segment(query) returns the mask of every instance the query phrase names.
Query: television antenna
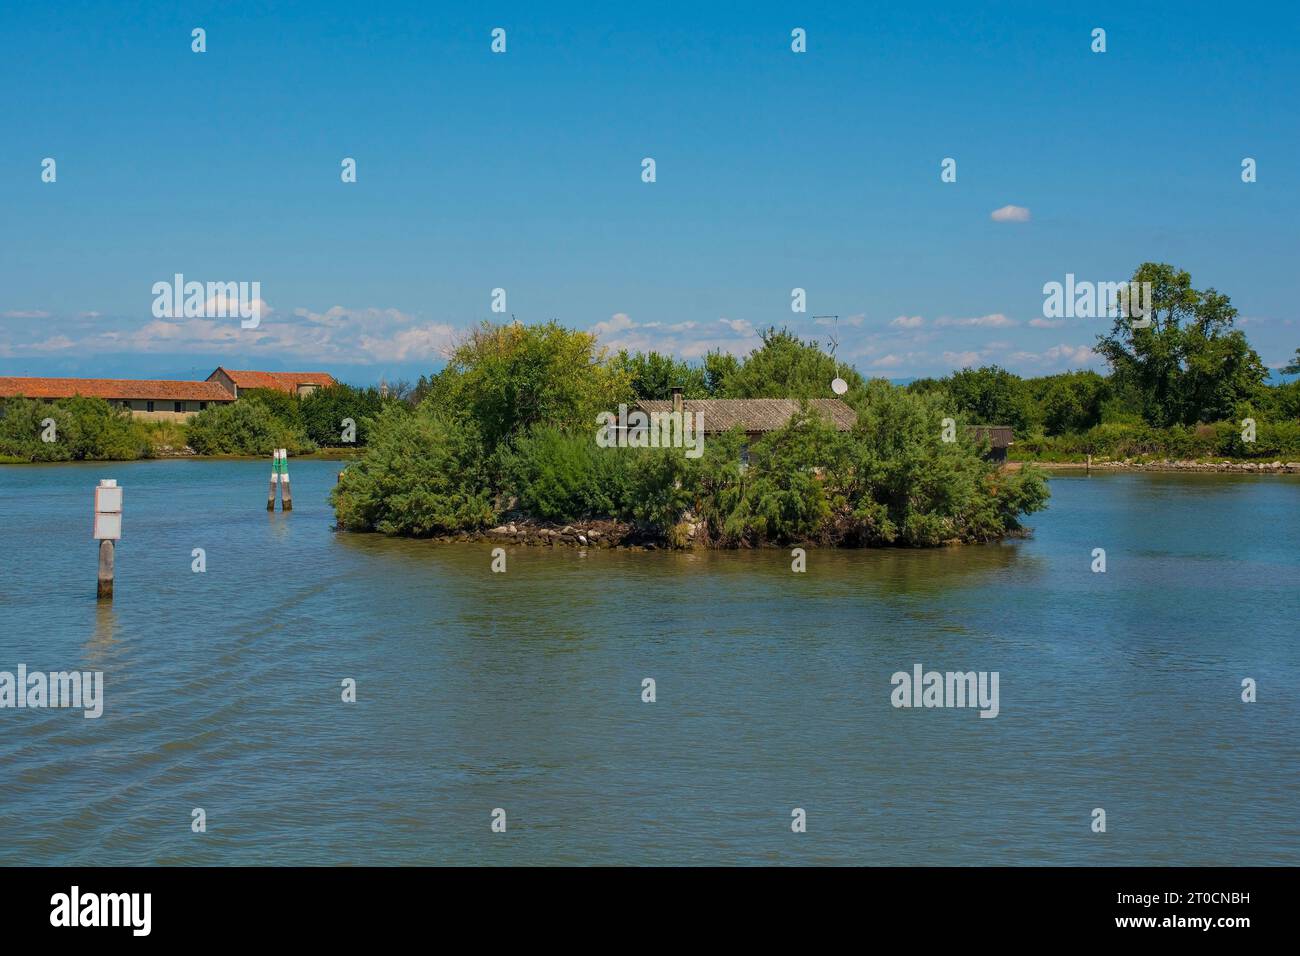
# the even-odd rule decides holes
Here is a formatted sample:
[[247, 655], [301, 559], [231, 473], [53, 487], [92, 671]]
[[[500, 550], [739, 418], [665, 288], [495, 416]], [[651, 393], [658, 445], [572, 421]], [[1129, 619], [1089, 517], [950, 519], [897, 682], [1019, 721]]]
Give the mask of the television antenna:
[[838, 319], [838, 315], [831, 315], [815, 315], [812, 317], [814, 321], [830, 318], [833, 322], [832, 331], [828, 337], [829, 349], [830, 355], [833, 357], [838, 346], [837, 329]]
[[[828, 338], [829, 355], [833, 360], [838, 346], [838, 315], [813, 315], [814, 321], [827, 318], [832, 319], [832, 330]], [[831, 385], [832, 391], [837, 395], [844, 395], [848, 390], [848, 384], [840, 373], [840, 363], [836, 362], [836, 376]]]

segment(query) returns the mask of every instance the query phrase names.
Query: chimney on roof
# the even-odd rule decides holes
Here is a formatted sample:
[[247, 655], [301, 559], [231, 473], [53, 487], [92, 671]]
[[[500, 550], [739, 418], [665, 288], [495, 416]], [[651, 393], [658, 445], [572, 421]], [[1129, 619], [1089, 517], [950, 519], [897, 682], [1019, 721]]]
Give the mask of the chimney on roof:
[[683, 410], [683, 386], [674, 386], [671, 388], [672, 406], [673, 413], [681, 413]]

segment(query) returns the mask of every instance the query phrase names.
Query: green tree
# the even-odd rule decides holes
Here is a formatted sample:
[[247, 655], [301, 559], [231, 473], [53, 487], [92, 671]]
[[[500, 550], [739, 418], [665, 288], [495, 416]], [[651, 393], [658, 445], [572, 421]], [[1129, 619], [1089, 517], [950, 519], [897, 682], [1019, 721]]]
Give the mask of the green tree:
[[275, 448], [285, 448], [292, 454], [300, 454], [316, 450], [300, 424], [295, 425], [277, 416], [264, 397], [246, 394], [233, 403], [213, 405], [191, 417], [187, 427], [188, 444], [198, 453], [205, 455], [270, 455]]
[[1117, 394], [1131, 394], [1146, 422], [1158, 426], [1215, 421], [1231, 417], [1240, 403], [1259, 400], [1267, 372], [1257, 353], [1250, 347], [1243, 333], [1233, 328], [1237, 312], [1228, 297], [1211, 288], [1201, 292], [1192, 287], [1190, 274], [1167, 264], [1145, 262], [1134, 272], [1133, 281], [1151, 285], [1150, 325], [1135, 327], [1135, 318], [1118, 316], [1108, 334], [1099, 337], [1096, 349], [1110, 364]]
[[842, 453], [842, 438], [822, 417], [802, 410], [784, 426], [768, 433], [750, 446], [747, 467], [741, 467], [739, 451], [745, 436], [737, 430], [708, 443], [699, 468], [697, 508], [712, 541], [726, 546], [779, 542], [826, 540], [830, 534], [831, 501], [818, 470], [837, 460]]
[[741, 363], [734, 355], [716, 350], [712, 350], [705, 355], [704, 362], [705, 386], [708, 397], [725, 397], [727, 393], [727, 381], [739, 371]]
[[431, 380], [424, 401], [447, 413], [468, 413], [477, 423], [489, 450], [536, 425], [595, 430], [596, 413], [614, 408], [631, 398], [630, 374], [610, 359], [591, 333], [568, 330], [553, 321], [543, 325], [494, 325], [485, 322], [461, 341], [445, 368]]
[[967, 416], [975, 424], [1011, 426], [1016, 434], [1024, 435], [1037, 424], [1036, 410], [1020, 377], [994, 365], [973, 369], [963, 369], [952, 374], [945, 382], [946, 390], [957, 410]]
[[383, 397], [377, 387], [361, 388], [343, 384], [318, 389], [303, 397], [300, 402], [302, 420], [308, 437], [318, 446], [335, 447], [347, 445], [343, 440], [344, 420], [349, 419], [356, 425], [355, 446], [367, 445], [371, 419], [379, 413], [386, 404], [399, 402], [397, 398]]
[[639, 352], [630, 354], [625, 350], [619, 353], [615, 364], [628, 372], [632, 392], [637, 399], [660, 400], [670, 398], [672, 387], [681, 386], [685, 398], [697, 399], [710, 397], [704, 369], [653, 351], [646, 353]]
[[1046, 432], [1053, 435], [1084, 431], [1100, 423], [1103, 405], [1110, 395], [1105, 378], [1093, 371], [1073, 371], [1025, 381], [1025, 386], [1038, 405], [1037, 417], [1042, 423]]
[[838, 362], [813, 342], [805, 342], [786, 329], [770, 328], [761, 334], [762, 345], [751, 353], [738, 368], [725, 376], [725, 398], [835, 398], [831, 385], [835, 377], [844, 378], [850, 387], [850, 394], [861, 390], [864, 381], [856, 369]]

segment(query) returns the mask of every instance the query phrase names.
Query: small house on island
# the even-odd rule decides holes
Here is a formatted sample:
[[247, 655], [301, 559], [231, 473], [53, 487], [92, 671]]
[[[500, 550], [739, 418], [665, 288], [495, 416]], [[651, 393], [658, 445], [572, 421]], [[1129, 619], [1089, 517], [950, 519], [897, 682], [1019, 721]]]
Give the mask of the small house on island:
[[[698, 413], [702, 419], [703, 433], [707, 435], [724, 433], [738, 426], [746, 433], [747, 442], [742, 451], [742, 460], [748, 459], [748, 445], [765, 434], [785, 426], [800, 409], [802, 400], [789, 398], [741, 399], [684, 399], [681, 387], [673, 387], [671, 400], [640, 400], [636, 406], [646, 413], [683, 412]], [[810, 410], [828, 421], [838, 432], [851, 431], [856, 422], [856, 411], [841, 399], [811, 399], [806, 401]], [[1012, 441], [1012, 429], [1007, 426], [968, 426], [968, 431], [976, 442], [988, 441], [990, 447], [986, 457], [995, 461], [1005, 461]]]
[[1003, 462], [1007, 460], [1009, 446], [1014, 445], [1011, 426], [968, 426], [968, 431], [977, 443], [987, 441], [989, 445], [989, 450], [986, 456], [989, 460]]
[[[671, 400], [641, 400], [636, 404], [643, 412], [686, 412], [700, 414], [705, 435], [725, 433], [738, 425], [750, 440], [755, 440], [764, 434], [785, 426], [800, 409], [801, 401], [797, 399], [682, 399], [680, 389], [675, 389]], [[839, 431], [850, 431], [856, 420], [856, 412], [841, 399], [810, 399], [807, 403], [811, 411], [826, 419]]]

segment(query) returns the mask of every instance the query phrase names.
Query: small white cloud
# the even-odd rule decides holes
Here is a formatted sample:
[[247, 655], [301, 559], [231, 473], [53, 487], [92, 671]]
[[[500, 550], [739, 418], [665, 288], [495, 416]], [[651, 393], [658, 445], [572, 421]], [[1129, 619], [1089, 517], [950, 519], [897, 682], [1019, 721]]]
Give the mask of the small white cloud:
[[596, 323], [591, 329], [598, 337], [602, 337], [629, 330], [638, 326], [626, 313], [616, 313], [607, 321]]
[[1005, 358], [1014, 363], [1031, 363], [1041, 365], [1061, 365], [1076, 366], [1099, 365], [1102, 359], [1090, 345], [1079, 345], [1059, 344], [1039, 353], [1019, 351], [1010, 354]]
[[38, 310], [11, 310], [0, 314], [3, 318], [10, 319], [44, 319], [49, 318], [51, 314], [49, 312]]
[[274, 311], [272, 307], [262, 299], [254, 299], [250, 302], [245, 303], [236, 295], [228, 295], [225, 290], [220, 290], [207, 299], [204, 305], [204, 316], [237, 316], [245, 314], [240, 309], [244, 309], [252, 314], [261, 318], [266, 318]]
[[944, 318], [937, 321], [935, 325], [944, 326], [998, 328], [1014, 326], [1019, 323], [1001, 313], [995, 313], [984, 316], [958, 319]]
[[994, 210], [990, 215], [991, 220], [997, 222], [1026, 222], [1030, 220], [1030, 210], [1026, 207], [1007, 205]]
[[1072, 364], [1085, 364], [1097, 361], [1098, 357], [1094, 350], [1091, 346], [1084, 345], [1074, 346], [1063, 344], [1047, 349], [1045, 356], [1049, 361], [1065, 361]]
[[925, 321], [922, 316], [899, 316], [890, 321], [890, 325], [894, 327], [911, 329], [921, 327]]
[[969, 351], [957, 352], [945, 351], [942, 356], [945, 362], [949, 363], [956, 368], [967, 368], [973, 365], [981, 359], [981, 353], [974, 351]]
[[725, 325], [734, 333], [748, 337], [756, 335], [756, 331], [752, 325], [746, 320], [741, 319], [737, 320], [722, 318], [719, 321]]
[[1065, 325], [1065, 320], [1059, 319], [1033, 318], [1028, 324], [1032, 327], [1037, 328], [1057, 328]]
[[28, 347], [30, 351], [39, 353], [64, 350], [74, 347], [76, 343], [71, 339], [64, 335], [58, 335], [40, 342], [34, 343]]

